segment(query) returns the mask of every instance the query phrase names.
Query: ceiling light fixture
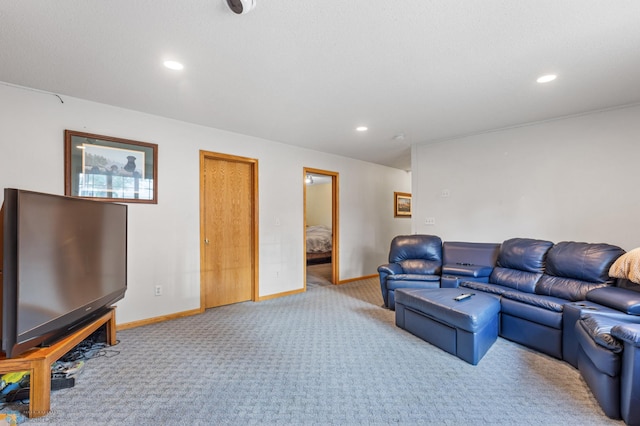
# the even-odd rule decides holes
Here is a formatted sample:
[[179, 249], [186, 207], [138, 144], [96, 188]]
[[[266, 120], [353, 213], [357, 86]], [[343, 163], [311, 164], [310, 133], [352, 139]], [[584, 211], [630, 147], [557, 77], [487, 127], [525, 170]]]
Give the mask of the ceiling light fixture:
[[536, 80], [539, 83], [545, 83], [550, 82], [556, 79], [557, 77], [557, 75], [553, 74], [548, 74], [540, 77]]
[[167, 68], [174, 70], [182, 70], [184, 67], [185, 66], [181, 63], [176, 61], [170, 60], [168, 60], [163, 62], [163, 65]]
[[232, 11], [237, 14], [246, 14], [255, 8], [256, 4], [256, 0], [227, 0], [227, 4]]
[[360, 126], [356, 128], [357, 131], [362, 132], [367, 131], [368, 129], [368, 127], [364, 126]]

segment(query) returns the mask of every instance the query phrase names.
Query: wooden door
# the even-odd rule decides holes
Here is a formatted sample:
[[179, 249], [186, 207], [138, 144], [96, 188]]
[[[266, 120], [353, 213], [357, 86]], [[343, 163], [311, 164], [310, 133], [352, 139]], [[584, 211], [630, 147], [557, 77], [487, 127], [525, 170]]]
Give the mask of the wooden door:
[[255, 160], [202, 152], [201, 157], [201, 225], [202, 231], [201, 260], [203, 303], [203, 309], [251, 300], [254, 298], [257, 236], [257, 229], [255, 209], [257, 188], [257, 164]]

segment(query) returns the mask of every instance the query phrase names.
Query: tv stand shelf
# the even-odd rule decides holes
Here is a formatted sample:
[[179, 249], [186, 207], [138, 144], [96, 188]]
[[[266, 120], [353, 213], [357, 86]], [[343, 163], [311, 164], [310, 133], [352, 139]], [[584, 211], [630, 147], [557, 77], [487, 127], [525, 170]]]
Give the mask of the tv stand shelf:
[[44, 416], [50, 412], [51, 372], [51, 365], [102, 326], [106, 325], [106, 344], [111, 345], [116, 345], [115, 309], [111, 307], [109, 311], [91, 323], [67, 336], [49, 347], [32, 349], [14, 358], [5, 358], [4, 354], [0, 355], [0, 373], [4, 373], [20, 371], [30, 371], [30, 391], [28, 416], [32, 418]]

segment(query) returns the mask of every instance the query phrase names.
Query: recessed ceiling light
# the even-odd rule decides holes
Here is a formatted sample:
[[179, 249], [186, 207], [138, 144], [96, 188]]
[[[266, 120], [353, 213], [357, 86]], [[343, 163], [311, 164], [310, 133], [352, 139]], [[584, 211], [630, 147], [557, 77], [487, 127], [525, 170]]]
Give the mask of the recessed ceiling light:
[[554, 74], [547, 74], [549, 75], [544, 75], [540, 77], [536, 80], [539, 83], [545, 83], [550, 82], [556, 79], [558, 77]]
[[364, 126], [360, 126], [356, 128], [357, 131], [362, 132], [367, 131], [368, 129], [368, 127]]
[[175, 70], [182, 70], [184, 67], [182, 63], [176, 61], [170, 60], [164, 61], [164, 66], [170, 69]]

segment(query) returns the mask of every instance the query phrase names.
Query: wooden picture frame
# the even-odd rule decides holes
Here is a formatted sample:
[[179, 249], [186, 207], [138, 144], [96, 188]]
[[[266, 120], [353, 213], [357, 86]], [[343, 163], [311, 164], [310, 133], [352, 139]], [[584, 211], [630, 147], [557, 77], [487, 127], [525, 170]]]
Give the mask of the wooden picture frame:
[[128, 203], [142, 203], [157, 204], [158, 183], [157, 166], [158, 145], [154, 144], [69, 130], [65, 130], [65, 195], [107, 201], [116, 201]]
[[403, 217], [410, 218], [412, 214], [412, 197], [410, 193], [394, 192], [394, 217]]

